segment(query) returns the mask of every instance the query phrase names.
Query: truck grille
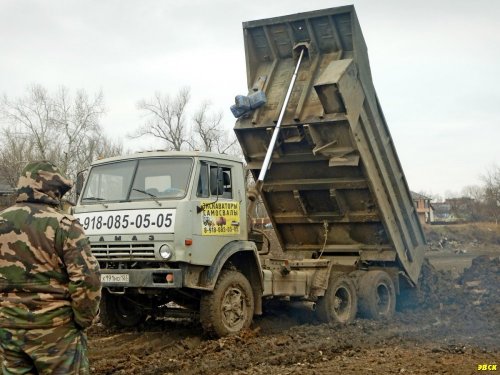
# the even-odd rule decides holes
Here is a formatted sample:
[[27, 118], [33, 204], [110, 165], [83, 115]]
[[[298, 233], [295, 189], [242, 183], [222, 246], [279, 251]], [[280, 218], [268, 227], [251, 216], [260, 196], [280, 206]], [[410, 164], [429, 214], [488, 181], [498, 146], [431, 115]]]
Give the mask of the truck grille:
[[131, 243], [127, 244], [91, 244], [92, 254], [99, 260], [124, 260], [122, 261], [131, 260], [155, 260], [154, 244], [148, 243]]

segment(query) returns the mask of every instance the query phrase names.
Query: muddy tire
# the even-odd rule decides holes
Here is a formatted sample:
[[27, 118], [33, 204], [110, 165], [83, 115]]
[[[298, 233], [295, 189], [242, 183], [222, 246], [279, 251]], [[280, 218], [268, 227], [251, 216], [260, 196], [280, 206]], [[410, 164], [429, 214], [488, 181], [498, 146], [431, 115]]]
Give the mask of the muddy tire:
[[356, 316], [357, 310], [357, 297], [355, 285], [349, 277], [343, 273], [335, 272], [330, 275], [329, 284], [324, 296], [319, 299], [316, 306], [316, 313], [319, 320], [325, 323], [333, 323], [348, 324], [353, 322]]
[[135, 326], [141, 323], [145, 320], [146, 316], [145, 312], [135, 303], [130, 299], [122, 295], [116, 295], [110, 294], [107, 290], [103, 290], [100, 305], [100, 311], [99, 318], [101, 323], [106, 327], [130, 327]]
[[367, 272], [362, 276], [361, 276], [358, 282], [359, 310], [361, 316], [372, 319], [386, 319], [392, 317], [395, 311], [396, 301], [395, 286], [390, 276], [386, 272], [377, 270]]
[[200, 321], [205, 333], [211, 336], [221, 337], [238, 333], [241, 330], [249, 327], [252, 321], [254, 309], [254, 303], [253, 292], [250, 284], [246, 277], [239, 272], [230, 270], [223, 270], [220, 275], [213, 291], [202, 296], [200, 303]]

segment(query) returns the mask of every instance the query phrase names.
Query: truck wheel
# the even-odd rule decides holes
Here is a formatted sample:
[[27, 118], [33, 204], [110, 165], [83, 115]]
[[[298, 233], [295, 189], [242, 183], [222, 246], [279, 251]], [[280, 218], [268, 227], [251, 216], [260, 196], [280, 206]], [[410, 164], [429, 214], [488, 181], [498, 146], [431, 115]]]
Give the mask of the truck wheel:
[[140, 307], [128, 298], [122, 295], [114, 295], [103, 289], [100, 305], [100, 312], [99, 317], [102, 324], [107, 327], [130, 327], [135, 326], [142, 322], [146, 317], [146, 315]]
[[358, 285], [359, 305], [359, 309], [362, 316], [367, 318], [376, 319], [391, 318], [395, 311], [396, 299], [394, 283], [391, 278], [386, 272], [378, 270], [366, 272], [359, 280]]
[[221, 337], [237, 333], [243, 329], [249, 327], [253, 318], [254, 304], [253, 292], [250, 284], [246, 277], [239, 272], [230, 270], [223, 270], [220, 275], [213, 291], [202, 296], [200, 303], [200, 321], [205, 332], [211, 335]]
[[320, 321], [326, 323], [336, 323], [347, 324], [353, 322], [356, 316], [357, 310], [357, 299], [355, 286], [351, 279], [343, 273], [339, 272], [335, 272], [331, 274], [329, 284], [324, 296], [319, 298], [316, 308], [317, 316]]

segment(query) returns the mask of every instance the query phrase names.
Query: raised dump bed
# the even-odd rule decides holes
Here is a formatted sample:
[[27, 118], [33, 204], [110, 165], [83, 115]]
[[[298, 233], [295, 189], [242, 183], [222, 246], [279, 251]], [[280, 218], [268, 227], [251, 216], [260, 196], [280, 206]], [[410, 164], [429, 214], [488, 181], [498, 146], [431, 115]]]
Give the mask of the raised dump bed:
[[262, 189], [262, 197], [284, 252], [303, 258], [333, 258], [336, 264], [349, 263], [355, 258], [362, 264], [386, 266], [398, 266], [411, 284], [417, 283], [422, 262], [425, 240], [396, 151], [373, 85], [365, 42], [353, 6], [340, 7], [243, 23], [249, 93], [261, 90], [266, 94], [267, 103], [239, 119], [234, 127], [249, 167], [256, 179], [259, 174], [301, 50], [304, 54], [283, 120], [278, 139]]

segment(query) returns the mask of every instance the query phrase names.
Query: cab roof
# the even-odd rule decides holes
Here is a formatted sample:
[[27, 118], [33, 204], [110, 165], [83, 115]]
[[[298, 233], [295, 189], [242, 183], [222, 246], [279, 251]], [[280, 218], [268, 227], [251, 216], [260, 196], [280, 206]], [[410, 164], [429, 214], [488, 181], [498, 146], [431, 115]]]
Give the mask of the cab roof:
[[153, 158], [164, 157], [184, 157], [205, 158], [216, 159], [224, 161], [228, 161], [241, 164], [243, 163], [242, 159], [236, 156], [224, 154], [220, 154], [211, 152], [191, 151], [177, 151], [155, 150], [150, 151], [145, 151], [124, 155], [106, 158], [99, 159], [92, 162], [92, 166], [97, 165], [126, 160], [137, 159]]

